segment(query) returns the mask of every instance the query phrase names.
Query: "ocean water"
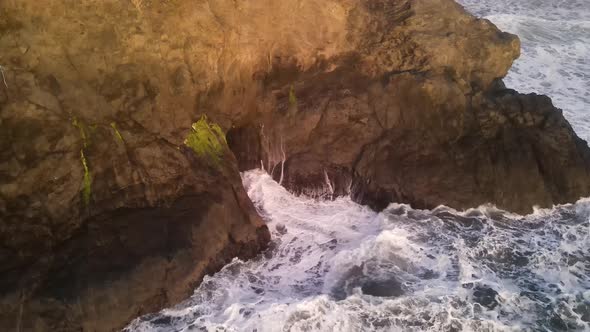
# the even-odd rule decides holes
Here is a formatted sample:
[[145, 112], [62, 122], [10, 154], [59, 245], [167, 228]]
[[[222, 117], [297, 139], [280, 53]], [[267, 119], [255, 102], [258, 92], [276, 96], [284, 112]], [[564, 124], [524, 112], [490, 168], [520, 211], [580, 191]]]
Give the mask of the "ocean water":
[[521, 40], [521, 57], [516, 61], [509, 74], [504, 80], [507, 86], [524, 93], [532, 92], [549, 95], [556, 106], [562, 109], [581, 139], [590, 140], [590, 0], [460, 0], [464, 7], [477, 16], [486, 18], [494, 23], [502, 30], [518, 35]]
[[[245, 262], [236, 259], [215, 275], [206, 277], [190, 299], [171, 308], [138, 318], [125, 329], [129, 332], [214, 331], [491, 331], [590, 331], [590, 199], [581, 199], [578, 203], [537, 210], [528, 216], [515, 215], [485, 205], [464, 212], [442, 207], [432, 210], [415, 210], [406, 205], [392, 204], [379, 214], [344, 197], [330, 202], [293, 196], [259, 169], [243, 173], [243, 181], [250, 197], [272, 232], [271, 248], [256, 259]], [[462, 0], [463, 4], [476, 15], [488, 18], [504, 30], [519, 34], [524, 51], [505, 81], [508, 86], [524, 92], [536, 92], [550, 95], [582, 138], [590, 138], [590, 65], [590, 0], [551, 1], [547, 0]]]
[[243, 173], [244, 184], [250, 196], [271, 230], [273, 239], [271, 249], [257, 259], [246, 262], [235, 260], [214, 276], [207, 277], [189, 300], [169, 309], [139, 318], [128, 327], [129, 331], [440, 331], [582, 331], [590, 330], [590, 199], [548, 210], [540, 210], [526, 217], [512, 215], [488, 206], [461, 212], [444, 207], [433, 210], [414, 210], [405, 205], [393, 204], [379, 214], [344, 197], [329, 202], [293, 196], [261, 170]]

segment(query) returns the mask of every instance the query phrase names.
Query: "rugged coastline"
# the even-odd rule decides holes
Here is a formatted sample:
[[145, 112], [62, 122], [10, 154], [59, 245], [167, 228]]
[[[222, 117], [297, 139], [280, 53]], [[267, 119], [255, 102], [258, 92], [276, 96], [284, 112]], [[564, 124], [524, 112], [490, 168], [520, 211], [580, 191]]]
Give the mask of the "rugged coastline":
[[350, 194], [357, 201], [380, 210], [392, 200], [424, 209], [443, 204], [460, 209], [490, 202], [509, 210], [526, 214], [535, 205], [545, 206], [574, 201], [590, 192], [590, 151], [547, 97], [521, 94], [505, 88], [501, 81], [520, 51], [517, 37], [500, 31], [488, 21], [473, 17], [451, 0], [381, 1], [185, 1], [159, 2], [89, 1], [82, 4], [52, 4], [42, 8], [29, 0], [4, 3], [0, 9], [0, 62], [4, 84], [0, 84], [0, 267], [0, 325], [22, 331], [69, 330], [107, 331], [120, 328], [135, 317], [185, 299], [205, 274], [215, 271], [233, 257], [252, 258], [267, 245], [270, 235], [243, 189], [238, 171], [262, 166], [292, 192], [324, 197]]

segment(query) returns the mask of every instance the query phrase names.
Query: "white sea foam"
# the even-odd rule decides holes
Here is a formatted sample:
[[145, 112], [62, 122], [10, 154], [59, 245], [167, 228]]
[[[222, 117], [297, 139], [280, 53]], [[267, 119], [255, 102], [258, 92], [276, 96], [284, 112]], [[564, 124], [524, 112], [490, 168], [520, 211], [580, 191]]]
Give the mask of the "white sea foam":
[[273, 233], [273, 246], [256, 260], [245, 262], [235, 260], [214, 276], [206, 278], [191, 299], [173, 308], [139, 318], [128, 327], [129, 331], [436, 331], [461, 330], [465, 331], [580, 330], [590, 329], [590, 200], [582, 200], [577, 203], [540, 210], [526, 217], [509, 214], [489, 206], [460, 212], [444, 207], [429, 211], [412, 209], [406, 205], [392, 204], [382, 213], [376, 213], [345, 198], [327, 201], [292, 196], [261, 170], [244, 173], [244, 182], [250, 196]]
[[555, 105], [563, 110], [565, 115], [581, 138], [590, 140], [590, 0], [461, 0], [460, 2], [472, 13], [486, 18], [493, 22], [501, 29], [519, 35], [522, 45], [521, 56], [515, 63], [505, 80], [507, 86], [526, 93], [531, 92], [549, 95], [553, 100]]

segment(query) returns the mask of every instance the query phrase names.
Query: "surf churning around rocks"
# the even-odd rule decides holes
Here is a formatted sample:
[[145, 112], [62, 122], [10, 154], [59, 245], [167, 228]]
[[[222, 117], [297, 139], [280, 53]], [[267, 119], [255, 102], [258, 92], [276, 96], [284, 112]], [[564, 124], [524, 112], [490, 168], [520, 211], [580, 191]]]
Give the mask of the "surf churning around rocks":
[[247, 262], [235, 260], [214, 276], [207, 277], [189, 300], [172, 308], [136, 319], [126, 330], [131, 331], [376, 331], [471, 330], [475, 331], [584, 330], [590, 327], [590, 200], [543, 210], [525, 217], [510, 214], [490, 206], [459, 212], [443, 206], [433, 210], [415, 210], [406, 205], [393, 204], [379, 214], [344, 197], [329, 202], [293, 196], [261, 170], [243, 173], [244, 183], [251, 198], [273, 233], [272, 247], [257, 259]]
[[490, 20], [502, 30], [518, 35], [521, 41], [521, 56], [514, 64], [504, 81], [509, 88], [513, 88], [523, 93], [534, 92], [550, 96], [557, 107], [563, 109], [565, 117], [569, 120], [578, 135], [585, 140], [590, 140], [590, 60], [590, 3], [586, 0], [460, 0], [467, 10], [476, 15]]
[[[249, 195], [271, 230], [273, 239], [270, 249], [253, 261], [244, 262], [236, 259], [215, 275], [206, 277], [190, 299], [172, 308], [138, 318], [127, 327], [127, 331], [471, 331], [590, 331], [590, 198], [551, 209], [539, 209], [529, 216], [518, 216], [487, 205], [461, 212], [442, 206], [432, 210], [415, 210], [406, 205], [392, 204], [379, 214], [344, 197], [329, 202], [291, 195], [262, 170], [243, 173], [243, 181]], [[590, 9], [586, 0], [553, 1], [481, 0], [461, 0], [462, 5], [475, 14], [489, 19], [503, 30], [520, 35], [523, 52], [505, 80], [507, 86], [521, 91], [548, 94], [561, 109], [582, 139], [590, 138], [590, 63]]]

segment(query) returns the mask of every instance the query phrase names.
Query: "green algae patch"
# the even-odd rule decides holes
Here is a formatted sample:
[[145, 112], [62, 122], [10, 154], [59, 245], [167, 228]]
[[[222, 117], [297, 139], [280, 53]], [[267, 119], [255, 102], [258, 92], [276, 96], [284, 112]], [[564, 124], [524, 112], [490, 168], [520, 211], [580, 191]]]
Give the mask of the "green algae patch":
[[296, 107], [297, 105], [297, 98], [295, 92], [294, 86], [292, 85], [291, 85], [289, 93], [289, 103], [291, 107]]
[[77, 128], [78, 128], [80, 136], [82, 140], [83, 146], [80, 150], [80, 159], [83, 167], [84, 173], [82, 183], [81, 195], [84, 205], [88, 206], [90, 202], [91, 194], [92, 177], [91, 176], [87, 160], [84, 154], [84, 150], [88, 148], [90, 135], [92, 132], [96, 130], [96, 126], [92, 126], [88, 127], [84, 122], [80, 121], [74, 116], [72, 119], [72, 125]]
[[82, 122], [80, 121], [75, 117], [72, 120], [72, 125], [77, 128], [79, 129], [80, 135], [83, 141], [83, 145], [85, 149], [88, 145], [88, 142], [89, 138], [87, 126]]
[[190, 148], [201, 158], [211, 161], [214, 165], [219, 165], [227, 144], [225, 136], [222, 129], [216, 124], [208, 121], [207, 117], [203, 115], [198, 122], [192, 124], [192, 130], [186, 138], [184, 144]]
[[119, 139], [119, 141], [124, 142], [124, 140], [120, 132], [119, 132], [115, 122], [111, 122], [110, 125], [113, 130], [114, 130], [115, 136], [115, 137]]
[[81, 193], [83, 201], [85, 206], [88, 206], [91, 196], [91, 190], [92, 180], [89, 169], [87, 161], [84, 154], [84, 150], [82, 148], [80, 151], [80, 155], [81, 161], [84, 171], [84, 173], [82, 185], [82, 191]]

